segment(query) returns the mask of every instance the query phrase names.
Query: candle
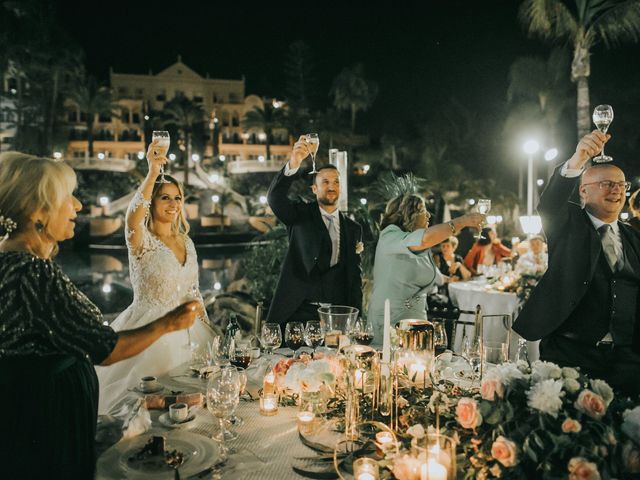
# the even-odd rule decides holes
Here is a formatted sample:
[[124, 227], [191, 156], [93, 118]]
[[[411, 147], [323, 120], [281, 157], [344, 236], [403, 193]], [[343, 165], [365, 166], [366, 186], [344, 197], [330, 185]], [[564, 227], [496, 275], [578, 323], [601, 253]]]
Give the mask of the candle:
[[421, 386], [425, 386], [425, 381], [426, 365], [417, 359], [416, 361], [408, 365], [408, 375], [410, 380], [416, 385]]
[[260, 398], [260, 413], [265, 416], [272, 416], [278, 414], [278, 396], [275, 394], [263, 393]]
[[305, 411], [298, 413], [297, 417], [298, 423], [298, 428], [300, 432], [304, 434], [308, 434], [312, 432], [314, 427], [315, 419], [315, 414], [312, 412]]
[[392, 446], [393, 439], [393, 435], [389, 432], [378, 432], [375, 437], [376, 451], [378, 455], [383, 456], [385, 455], [386, 450]]
[[362, 369], [356, 369], [355, 372], [355, 376], [354, 381], [356, 389], [360, 390], [364, 390], [364, 385], [366, 381], [366, 372]]
[[273, 370], [269, 370], [269, 371], [265, 376], [263, 380], [263, 391], [266, 393], [276, 393], [275, 378], [275, 374]]
[[364, 458], [359, 458], [353, 462], [354, 474], [354, 478], [357, 480], [377, 480], [379, 477], [379, 468], [377, 463], [373, 458], [362, 457]]
[[382, 361], [386, 363], [390, 362], [391, 333], [390, 304], [389, 299], [386, 299], [384, 305], [384, 319], [383, 338], [383, 342]]
[[421, 465], [421, 473], [420, 480], [447, 480], [447, 471], [444, 466], [433, 459], [429, 459], [427, 462]]

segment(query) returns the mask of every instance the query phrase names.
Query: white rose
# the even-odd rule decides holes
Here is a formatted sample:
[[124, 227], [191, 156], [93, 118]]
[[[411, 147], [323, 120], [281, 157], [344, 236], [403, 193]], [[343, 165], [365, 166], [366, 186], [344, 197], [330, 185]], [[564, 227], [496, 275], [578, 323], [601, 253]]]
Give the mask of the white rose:
[[563, 381], [549, 379], [541, 381], [534, 385], [527, 393], [527, 403], [529, 407], [548, 414], [556, 418], [562, 406], [562, 396], [565, 394], [562, 391]]
[[640, 444], [640, 405], [630, 410], [626, 410], [623, 414], [623, 421], [622, 428], [623, 432], [631, 438], [636, 444]]
[[570, 393], [574, 393], [577, 392], [580, 388], [580, 383], [576, 380], [572, 378], [565, 378], [564, 383], [564, 389]]
[[580, 374], [579, 373], [576, 369], [569, 367], [563, 367], [562, 370], [562, 375], [564, 378], [577, 379], [578, 379]]
[[560, 367], [554, 363], [537, 360], [532, 365], [532, 372], [534, 381], [541, 381], [549, 379], [559, 379], [562, 375], [562, 371]]

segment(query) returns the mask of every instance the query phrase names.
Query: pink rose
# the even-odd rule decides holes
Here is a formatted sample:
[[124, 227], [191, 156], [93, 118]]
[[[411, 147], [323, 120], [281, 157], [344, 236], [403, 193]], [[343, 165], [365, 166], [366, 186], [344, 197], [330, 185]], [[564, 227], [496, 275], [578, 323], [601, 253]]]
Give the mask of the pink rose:
[[601, 396], [585, 388], [579, 395], [575, 403], [575, 408], [594, 419], [599, 420], [603, 417], [606, 412], [606, 404]]
[[484, 400], [494, 401], [497, 398], [504, 398], [504, 387], [501, 381], [497, 379], [493, 378], [487, 378], [483, 380], [481, 387], [481, 395]]
[[474, 429], [482, 423], [482, 417], [479, 411], [477, 401], [471, 398], [466, 397], [459, 399], [456, 409], [456, 415], [458, 423], [464, 428], [470, 429]]
[[517, 448], [515, 443], [502, 436], [498, 436], [491, 446], [491, 455], [505, 467], [510, 467], [514, 466], [518, 463], [517, 452]]
[[587, 460], [581, 457], [573, 457], [568, 464], [569, 476], [569, 480], [600, 480], [601, 476], [595, 463], [587, 461]]
[[569, 418], [568, 418], [563, 421], [561, 429], [562, 428], [563, 433], [576, 433], [580, 432], [582, 427], [579, 421]]

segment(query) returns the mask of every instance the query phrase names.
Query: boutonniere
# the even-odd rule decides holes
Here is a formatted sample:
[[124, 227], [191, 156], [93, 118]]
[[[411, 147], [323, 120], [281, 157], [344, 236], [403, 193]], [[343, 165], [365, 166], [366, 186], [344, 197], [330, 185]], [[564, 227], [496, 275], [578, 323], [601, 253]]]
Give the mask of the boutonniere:
[[358, 256], [359, 255], [364, 251], [364, 246], [363, 242], [358, 242], [356, 243], [355, 252]]

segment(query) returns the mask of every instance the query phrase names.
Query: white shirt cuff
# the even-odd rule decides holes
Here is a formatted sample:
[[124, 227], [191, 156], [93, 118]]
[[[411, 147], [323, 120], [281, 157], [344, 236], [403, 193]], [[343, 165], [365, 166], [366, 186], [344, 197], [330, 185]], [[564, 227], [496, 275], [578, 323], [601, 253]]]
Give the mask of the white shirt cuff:
[[287, 176], [291, 176], [296, 174], [299, 169], [299, 167], [297, 168], [293, 168], [293, 169], [289, 167], [289, 162], [287, 162], [285, 166], [284, 175]]
[[585, 168], [577, 169], [572, 169], [568, 167], [570, 161], [566, 161], [563, 166], [560, 173], [563, 177], [570, 178], [574, 178], [579, 176], [583, 173], [584, 169]]

